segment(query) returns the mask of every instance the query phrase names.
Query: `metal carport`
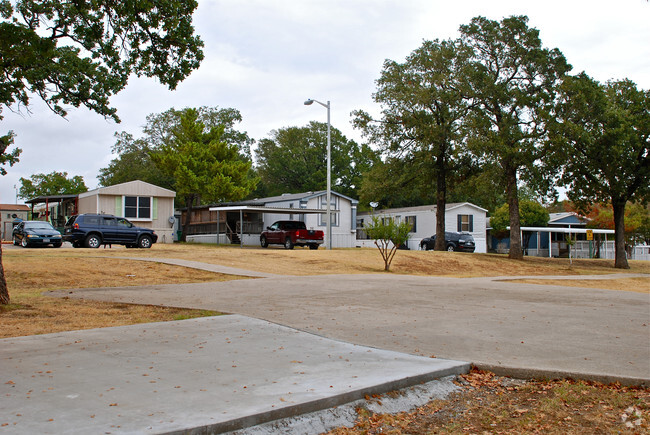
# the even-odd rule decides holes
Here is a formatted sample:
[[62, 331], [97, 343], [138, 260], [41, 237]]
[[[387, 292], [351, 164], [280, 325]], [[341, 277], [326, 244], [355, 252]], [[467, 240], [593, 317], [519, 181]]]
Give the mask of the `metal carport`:
[[[231, 206], [210, 207], [209, 211], [217, 211], [217, 226], [219, 219], [219, 212], [239, 211], [240, 217], [240, 222], [243, 221], [243, 215], [244, 211], [262, 213], [285, 214], [326, 214], [328, 210], [322, 209], [292, 208], [280, 207], [252, 206], [251, 205]], [[243, 248], [243, 225], [240, 225], [240, 248]], [[331, 209], [330, 213], [338, 213], [340, 210]], [[219, 233], [219, 229], [217, 229], [217, 233]]]

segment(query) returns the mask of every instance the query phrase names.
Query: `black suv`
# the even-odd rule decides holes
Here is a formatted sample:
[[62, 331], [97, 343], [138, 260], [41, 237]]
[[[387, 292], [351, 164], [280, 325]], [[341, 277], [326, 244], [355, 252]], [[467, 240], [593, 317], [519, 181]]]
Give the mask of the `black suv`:
[[78, 248], [84, 246], [90, 248], [97, 248], [103, 244], [120, 244], [124, 245], [128, 248], [150, 248], [157, 240], [157, 236], [153, 230], [135, 226], [126, 219], [111, 215], [99, 214], [81, 214], [70, 217], [66, 223], [64, 229], [63, 240], [72, 243], [73, 247]]
[[[447, 251], [475, 252], [475, 243], [472, 235], [465, 232], [445, 232], [445, 243]], [[425, 238], [420, 242], [420, 248], [423, 250], [433, 250], [435, 246], [436, 234], [431, 237]]]

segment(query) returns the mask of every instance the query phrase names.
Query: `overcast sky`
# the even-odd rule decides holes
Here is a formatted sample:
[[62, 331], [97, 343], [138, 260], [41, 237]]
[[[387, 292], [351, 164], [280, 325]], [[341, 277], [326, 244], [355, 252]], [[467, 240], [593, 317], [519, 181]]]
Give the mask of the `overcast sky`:
[[90, 189], [96, 188], [98, 171], [114, 158], [111, 154], [115, 131], [126, 131], [139, 137], [147, 115], [177, 108], [206, 106], [238, 109], [244, 118], [239, 128], [257, 140], [266, 137], [271, 130], [291, 126], [303, 126], [312, 120], [326, 122], [326, 109], [318, 105], [303, 106], [304, 100], [311, 98], [324, 102], [331, 101], [331, 122], [349, 138], [361, 140], [360, 135], [350, 124], [350, 111], [357, 109], [378, 112], [371, 98], [385, 58], [400, 62], [424, 40], [454, 38], [458, 36], [458, 27], [479, 15], [498, 20], [510, 15], [528, 15], [530, 26], [539, 29], [544, 47], [559, 48], [577, 73], [583, 70], [598, 80], [630, 78], [641, 88], [650, 90], [650, 4], [645, 0], [486, 1], [394, 0], [201, 0], [194, 18], [195, 28], [205, 43], [205, 59], [200, 67], [173, 92], [151, 79], [132, 79], [126, 89], [112, 99], [122, 123], [116, 124], [84, 109], [70, 108], [67, 120], [56, 116], [35, 98], [29, 114], [19, 115], [4, 109], [0, 131], [15, 130], [17, 146], [23, 149], [18, 165], [7, 168], [8, 174], [0, 179], [0, 203], [15, 203], [20, 176], [27, 178], [34, 174], [64, 171], [70, 176], [81, 175]]

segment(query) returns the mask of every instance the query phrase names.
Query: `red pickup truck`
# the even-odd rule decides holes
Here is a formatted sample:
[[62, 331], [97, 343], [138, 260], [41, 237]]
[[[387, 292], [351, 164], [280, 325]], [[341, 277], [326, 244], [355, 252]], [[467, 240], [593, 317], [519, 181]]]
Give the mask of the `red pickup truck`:
[[318, 249], [319, 245], [324, 242], [324, 232], [319, 230], [308, 230], [304, 222], [294, 221], [277, 221], [270, 226], [261, 234], [260, 239], [261, 246], [265, 248], [270, 244], [280, 244], [284, 245], [285, 249], [293, 249], [294, 246], [309, 246], [310, 249]]

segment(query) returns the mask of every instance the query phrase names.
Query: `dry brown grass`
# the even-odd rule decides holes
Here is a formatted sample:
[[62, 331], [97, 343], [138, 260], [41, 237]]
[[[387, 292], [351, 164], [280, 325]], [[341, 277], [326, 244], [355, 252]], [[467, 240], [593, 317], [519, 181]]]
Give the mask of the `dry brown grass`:
[[59, 255], [60, 250], [3, 250], [4, 268], [12, 302], [10, 306], [0, 306], [0, 338], [123, 325], [170, 320], [218, 314], [206, 311], [120, 304], [51, 298], [42, 295], [43, 291], [66, 288], [88, 288], [110, 286], [131, 286], [180, 282], [195, 282], [220, 281], [239, 278], [209, 272], [155, 263], [139, 262], [109, 258], [91, 258], [64, 256]]
[[[157, 244], [148, 250], [124, 249], [120, 247], [110, 249], [86, 250], [62, 249], [58, 256], [73, 256], [88, 255], [106, 257], [126, 256], [132, 257], [174, 258], [198, 261], [263, 272], [292, 275], [352, 274], [365, 273], [383, 273], [383, 262], [377, 250], [369, 248], [361, 249], [310, 250], [306, 248], [287, 250], [280, 247], [270, 247], [266, 249], [196, 244]], [[572, 265], [565, 259], [527, 257], [522, 261], [509, 260], [505, 255], [455, 253], [426, 251], [399, 251], [391, 267], [391, 273], [402, 274], [467, 277], [496, 276], [604, 274], [625, 272], [650, 274], [650, 261], [630, 261], [630, 270], [618, 270], [613, 268], [613, 260], [574, 260]]]

